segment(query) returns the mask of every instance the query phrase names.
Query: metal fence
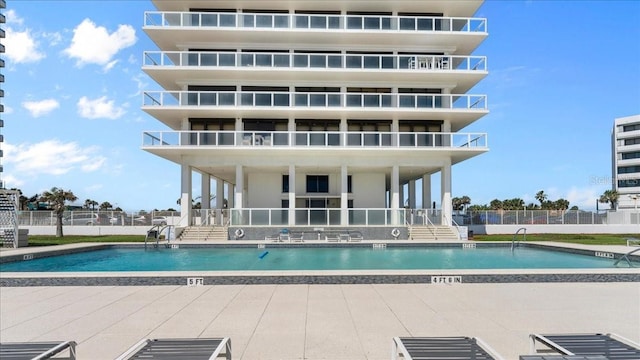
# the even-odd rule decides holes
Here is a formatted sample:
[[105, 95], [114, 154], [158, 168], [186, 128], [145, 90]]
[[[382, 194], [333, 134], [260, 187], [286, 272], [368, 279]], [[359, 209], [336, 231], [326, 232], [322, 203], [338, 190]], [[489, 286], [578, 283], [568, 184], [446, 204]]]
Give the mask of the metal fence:
[[[178, 223], [180, 218], [180, 212], [173, 212], [161, 211], [148, 213], [144, 212], [139, 212], [135, 213], [114, 211], [82, 211], [68, 211], [63, 213], [63, 225], [68, 226], [149, 226], [157, 224], [172, 225]], [[57, 223], [57, 218], [55, 212], [51, 211], [20, 211], [18, 214], [18, 222], [19, 226], [55, 226]]]
[[459, 225], [552, 225], [560, 224], [573, 225], [607, 224], [608, 212], [596, 212], [576, 210], [567, 210], [563, 211], [559, 210], [505, 210], [503, 211], [482, 211], [472, 212], [462, 215], [454, 215], [453, 218]]
[[[613, 217], [615, 213], [574, 210], [557, 211], [553, 210], [488, 210], [453, 214], [452, 221], [458, 225], [588, 225], [616, 223], [616, 224], [640, 224], [640, 213], [618, 219]], [[350, 225], [399, 225], [403, 224], [420, 225], [437, 225], [443, 222], [442, 210], [419, 209], [348, 209], [344, 218], [341, 209], [295, 209], [295, 224], [302, 226], [325, 225], [340, 225], [344, 220]], [[70, 211], [63, 214], [63, 226], [131, 226], [176, 225], [182, 222], [182, 215], [179, 211], [129, 212], [105, 211]], [[193, 209], [191, 223], [195, 225], [213, 226], [220, 225], [241, 225], [280, 226], [289, 224], [289, 209], [266, 209]], [[18, 226], [55, 226], [57, 220], [54, 211], [19, 211], [18, 216]]]

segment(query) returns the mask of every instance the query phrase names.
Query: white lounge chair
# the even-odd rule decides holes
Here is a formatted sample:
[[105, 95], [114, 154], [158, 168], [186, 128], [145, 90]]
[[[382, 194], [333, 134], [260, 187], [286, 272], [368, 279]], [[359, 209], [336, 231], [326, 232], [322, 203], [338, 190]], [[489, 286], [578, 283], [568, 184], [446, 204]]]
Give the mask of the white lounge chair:
[[182, 339], [178, 338], [174, 339], [143, 339], [117, 358], [117, 360], [138, 359], [165, 359], [178, 360], [182, 359], [197, 360], [212, 360], [222, 357], [228, 360], [231, 360], [231, 342], [229, 338], [194, 338]]
[[0, 343], [0, 359], [5, 360], [16, 360], [49, 359], [68, 350], [70, 355], [67, 357], [56, 357], [56, 359], [76, 360], [76, 341], [66, 341], [62, 342], [58, 341], [52, 341], [50, 342], [30, 342]]
[[418, 360], [427, 359], [450, 360], [464, 360], [468, 359], [479, 360], [502, 360], [503, 358], [481, 340], [477, 338], [467, 337], [394, 337], [392, 343], [392, 360], [399, 359], [398, 355], [401, 355], [403, 360]]
[[604, 334], [597, 333], [593, 334], [558, 334], [548, 335], [530, 334], [531, 346], [531, 354], [537, 353], [536, 343], [540, 343], [562, 355], [593, 356], [603, 356], [610, 360], [636, 360], [640, 359], [640, 344], [635, 343], [616, 334]]

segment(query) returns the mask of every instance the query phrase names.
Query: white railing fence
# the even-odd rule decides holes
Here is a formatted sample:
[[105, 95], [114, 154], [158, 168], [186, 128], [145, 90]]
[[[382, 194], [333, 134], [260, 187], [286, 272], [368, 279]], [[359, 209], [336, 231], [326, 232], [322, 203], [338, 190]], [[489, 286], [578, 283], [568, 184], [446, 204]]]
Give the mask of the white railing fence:
[[[192, 209], [191, 224], [206, 226], [344, 226], [373, 226], [436, 225], [441, 224], [443, 219], [442, 211], [438, 209], [391, 209], [385, 208], [363, 209], [309, 208], [291, 210], [286, 208], [253, 208], [251, 209]], [[614, 212], [603, 211], [599, 212], [576, 210], [507, 210], [503, 211], [489, 210], [463, 213], [453, 212], [452, 221], [461, 226], [478, 225], [595, 225], [612, 223], [626, 225], [640, 224], [640, 214], [631, 212], [631, 216], [616, 217]], [[77, 210], [65, 212], [62, 223], [66, 226], [150, 226], [158, 224], [167, 225], [178, 225], [181, 221], [181, 213], [177, 211], [131, 212]], [[56, 226], [56, 217], [54, 211], [18, 211], [18, 226]]]

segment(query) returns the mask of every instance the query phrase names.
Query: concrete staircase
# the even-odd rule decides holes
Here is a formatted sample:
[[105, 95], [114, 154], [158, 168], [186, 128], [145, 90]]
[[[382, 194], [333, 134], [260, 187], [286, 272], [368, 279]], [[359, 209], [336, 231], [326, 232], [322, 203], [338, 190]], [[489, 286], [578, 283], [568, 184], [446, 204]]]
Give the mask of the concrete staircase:
[[459, 240], [458, 236], [458, 232], [455, 227], [440, 225], [433, 226], [429, 225], [414, 225], [409, 228], [409, 240], [430, 241], [455, 241]]
[[184, 228], [178, 239], [180, 241], [213, 241], [222, 242], [228, 240], [228, 231], [227, 227], [196, 226], [191, 226]]

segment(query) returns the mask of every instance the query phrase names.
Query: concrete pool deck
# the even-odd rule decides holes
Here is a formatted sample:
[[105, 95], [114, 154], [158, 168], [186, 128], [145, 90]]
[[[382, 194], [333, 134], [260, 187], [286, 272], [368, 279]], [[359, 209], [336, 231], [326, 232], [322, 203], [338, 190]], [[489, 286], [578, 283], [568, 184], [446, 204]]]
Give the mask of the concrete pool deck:
[[113, 359], [142, 338], [175, 337], [231, 337], [233, 359], [253, 360], [390, 359], [391, 339], [395, 336], [475, 336], [481, 338], [506, 359], [515, 359], [529, 352], [528, 334], [534, 333], [613, 332], [637, 342], [640, 338], [640, 283], [534, 283], [530, 284], [453, 284], [443, 285], [404, 284], [330, 285], [221, 285], [189, 287], [185, 286], [39, 287], [0, 288], [0, 337], [3, 342], [49, 340], [74, 340], [78, 342], [78, 359]]
[[[308, 284], [218, 285], [188, 286], [184, 285], [128, 286], [42, 286], [0, 287], [0, 338], [1, 342], [52, 340], [74, 340], [78, 342], [78, 359], [112, 359], [143, 338], [176, 337], [231, 337], [233, 359], [253, 360], [390, 359], [392, 336], [475, 336], [481, 338], [507, 360], [529, 353], [528, 335], [532, 333], [612, 332], [640, 343], [640, 281], [625, 282], [535, 282], [531, 283], [353, 284]], [[621, 246], [579, 246], [579, 248], [622, 254], [634, 249]], [[22, 249], [2, 251], [2, 255], [32, 253]], [[632, 274], [640, 274], [640, 268], [624, 270]], [[598, 272], [615, 272], [622, 269], [605, 269]], [[41, 273], [28, 276], [38, 277]]]

